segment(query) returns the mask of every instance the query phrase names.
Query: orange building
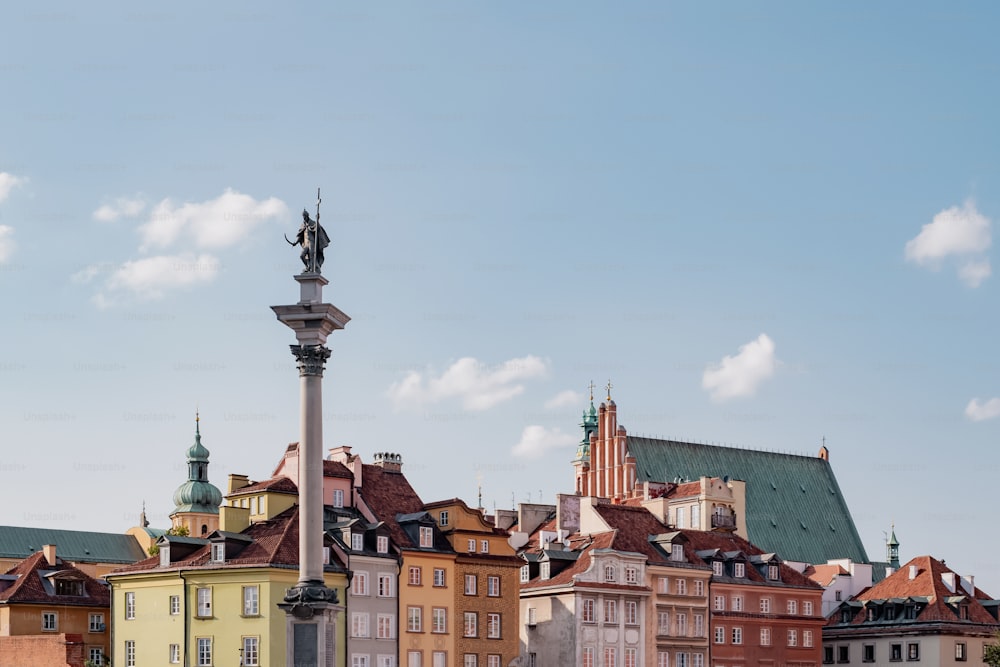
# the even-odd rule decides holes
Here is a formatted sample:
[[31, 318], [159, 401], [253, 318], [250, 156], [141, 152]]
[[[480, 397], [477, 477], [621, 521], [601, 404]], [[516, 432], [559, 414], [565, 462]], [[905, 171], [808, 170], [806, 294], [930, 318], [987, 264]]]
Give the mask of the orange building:
[[[65, 643], [79, 641], [83, 648], [82, 656], [97, 665], [103, 664], [108, 651], [110, 595], [107, 585], [58, 558], [55, 545], [45, 545], [42, 550], [27, 558], [0, 576], [0, 652], [10, 664], [36, 664], [40, 652], [67, 653]], [[34, 636], [33, 641], [26, 643], [6, 638]]]

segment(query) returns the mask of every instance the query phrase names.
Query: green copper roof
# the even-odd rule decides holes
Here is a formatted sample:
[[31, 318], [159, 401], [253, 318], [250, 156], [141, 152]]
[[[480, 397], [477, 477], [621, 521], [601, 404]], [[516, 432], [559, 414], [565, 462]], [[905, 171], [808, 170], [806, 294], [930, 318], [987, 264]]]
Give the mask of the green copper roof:
[[746, 482], [747, 533], [749, 540], [762, 549], [775, 552], [783, 559], [818, 564], [834, 558], [848, 558], [860, 563], [869, 563], [868, 558], [829, 462], [822, 458], [628, 436], [626, 449], [636, 458], [638, 481], [673, 481], [678, 478], [694, 481], [703, 476], [725, 477]]
[[181, 512], [193, 512], [218, 514], [222, 498], [221, 491], [208, 481], [208, 469], [209, 451], [201, 444], [200, 427], [200, 418], [196, 417], [196, 428], [195, 443], [187, 450], [188, 480], [178, 487], [173, 496], [175, 508], [171, 515]]
[[65, 560], [82, 562], [133, 563], [148, 557], [134, 537], [124, 534], [22, 527], [0, 526], [0, 558], [24, 558], [40, 550], [46, 544], [55, 544], [57, 556]]

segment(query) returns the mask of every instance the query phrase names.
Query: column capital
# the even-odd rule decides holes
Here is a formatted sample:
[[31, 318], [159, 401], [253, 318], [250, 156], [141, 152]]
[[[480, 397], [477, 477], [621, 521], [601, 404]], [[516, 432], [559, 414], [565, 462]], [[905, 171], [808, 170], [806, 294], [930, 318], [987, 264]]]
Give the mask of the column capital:
[[322, 345], [290, 345], [291, 353], [297, 358], [297, 366], [301, 377], [308, 376], [317, 376], [322, 377], [326, 360], [330, 357], [331, 353], [330, 349]]

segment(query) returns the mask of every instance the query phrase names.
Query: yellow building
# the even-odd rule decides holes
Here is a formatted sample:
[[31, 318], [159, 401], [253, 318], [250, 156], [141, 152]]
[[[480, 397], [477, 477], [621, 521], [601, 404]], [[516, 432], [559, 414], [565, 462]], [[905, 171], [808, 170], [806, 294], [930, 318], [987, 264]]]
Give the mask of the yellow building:
[[[286, 665], [286, 614], [276, 606], [283, 601], [286, 589], [295, 586], [298, 574], [298, 512], [296, 506], [265, 520], [258, 521], [239, 533], [218, 530], [206, 538], [165, 536], [159, 540], [159, 555], [110, 574], [115, 626], [113, 657], [115, 667], [133, 667], [137, 665], [162, 665], [276, 667]], [[344, 601], [347, 573], [338, 566], [328, 566], [324, 572], [327, 586], [337, 591], [339, 600]], [[343, 613], [338, 616], [337, 666], [345, 666]]]

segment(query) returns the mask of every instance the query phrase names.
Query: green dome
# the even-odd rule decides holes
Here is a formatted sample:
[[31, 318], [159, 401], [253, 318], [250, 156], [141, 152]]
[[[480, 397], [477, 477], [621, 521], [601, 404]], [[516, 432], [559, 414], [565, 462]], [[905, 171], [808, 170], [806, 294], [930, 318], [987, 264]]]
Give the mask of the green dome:
[[194, 444], [187, 450], [188, 480], [177, 488], [173, 496], [175, 507], [174, 513], [183, 512], [196, 512], [217, 514], [222, 500], [222, 494], [220, 490], [208, 481], [208, 468], [209, 450], [202, 445], [200, 433], [200, 419], [196, 417], [196, 432]]

